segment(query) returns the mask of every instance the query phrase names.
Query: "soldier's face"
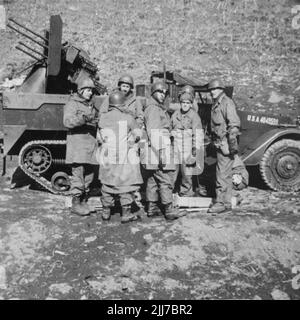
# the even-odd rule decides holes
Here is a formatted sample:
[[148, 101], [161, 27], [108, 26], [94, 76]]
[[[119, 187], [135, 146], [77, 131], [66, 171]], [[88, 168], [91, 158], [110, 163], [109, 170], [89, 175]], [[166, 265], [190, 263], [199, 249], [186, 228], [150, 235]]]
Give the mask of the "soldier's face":
[[182, 112], [183, 111], [184, 112], [188, 112], [192, 106], [192, 105], [191, 101], [187, 100], [182, 100], [184, 101], [180, 102]]
[[92, 88], [86, 88], [82, 90], [81, 93], [82, 97], [86, 100], [90, 100], [93, 94], [93, 92]]
[[211, 90], [211, 95], [213, 99], [215, 99], [221, 94], [223, 90], [221, 89], [215, 89]]
[[124, 93], [126, 95], [128, 95], [131, 90], [131, 86], [129, 84], [125, 83], [121, 83], [120, 87], [120, 91]]
[[158, 101], [159, 103], [163, 103], [165, 100], [166, 96], [166, 92], [162, 90], [160, 90], [156, 91], [153, 95], [154, 99]]

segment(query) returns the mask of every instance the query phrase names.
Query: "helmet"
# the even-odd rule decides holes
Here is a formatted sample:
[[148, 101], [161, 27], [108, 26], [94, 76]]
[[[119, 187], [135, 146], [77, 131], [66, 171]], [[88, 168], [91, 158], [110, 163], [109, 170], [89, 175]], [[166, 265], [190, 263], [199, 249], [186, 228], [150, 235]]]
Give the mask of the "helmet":
[[208, 90], [218, 89], [222, 89], [224, 90], [225, 88], [222, 82], [220, 81], [222, 80], [215, 79], [211, 81], [210, 81], [208, 85]]
[[183, 93], [188, 93], [194, 97], [195, 95], [195, 91], [193, 87], [189, 85], [185, 85], [184, 88], [183, 86], [178, 95], [179, 99], [180, 97]]
[[179, 96], [180, 103], [181, 102], [187, 100], [188, 100], [192, 103], [194, 99], [194, 97], [191, 93], [185, 92], [183, 93]]
[[168, 90], [168, 87], [166, 83], [162, 81], [158, 81], [154, 83], [153, 83], [151, 87], [151, 95], [152, 95], [157, 91], [165, 91], [167, 94]]
[[122, 106], [125, 104], [125, 94], [120, 91], [113, 91], [109, 96], [109, 106], [121, 107]]
[[78, 91], [86, 88], [90, 88], [95, 89], [95, 85], [93, 80], [90, 78], [82, 78], [84, 79], [80, 79], [80, 81], [78, 83], [77, 87]]
[[134, 81], [132, 76], [130, 75], [124, 75], [122, 76], [121, 76], [118, 82], [118, 87], [122, 84], [120, 83], [125, 83], [130, 85], [133, 90], [134, 85]]

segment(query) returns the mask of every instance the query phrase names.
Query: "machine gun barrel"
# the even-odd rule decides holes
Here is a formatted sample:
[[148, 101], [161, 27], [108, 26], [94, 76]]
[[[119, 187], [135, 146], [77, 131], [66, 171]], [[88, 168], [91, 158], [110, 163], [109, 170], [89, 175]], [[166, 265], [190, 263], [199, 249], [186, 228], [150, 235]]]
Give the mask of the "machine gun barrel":
[[48, 39], [47, 39], [39, 34], [37, 33], [36, 33], [30, 29], [19, 23], [13, 19], [11, 18], [8, 19], [8, 20], [14, 23], [20, 27], [26, 30], [36, 36], [43, 40], [47, 43], [48, 43]]
[[16, 49], [21, 51], [24, 52], [24, 53], [38, 61], [40, 61], [40, 59], [30, 53], [18, 46], [17, 45]]
[[48, 57], [38, 51], [28, 46], [24, 43], [20, 41], [19, 44], [22, 45], [28, 49], [32, 51], [33, 51], [33, 52], [38, 54], [44, 58], [48, 59], [46, 58]]
[[42, 47], [46, 49], [48, 49], [48, 46], [44, 44], [39, 41], [36, 40], [30, 36], [23, 32], [17, 29], [11, 25], [9, 24], [6, 25], [13, 30], [29, 39]]

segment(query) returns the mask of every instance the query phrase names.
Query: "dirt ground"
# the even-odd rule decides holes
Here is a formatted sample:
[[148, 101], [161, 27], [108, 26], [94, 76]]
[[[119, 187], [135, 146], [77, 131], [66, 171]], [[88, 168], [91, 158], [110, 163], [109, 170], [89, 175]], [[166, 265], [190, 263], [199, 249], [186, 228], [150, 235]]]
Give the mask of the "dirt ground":
[[[120, 225], [120, 216], [117, 212], [109, 222], [103, 222], [97, 214], [86, 217], [80, 217], [70, 214], [65, 205], [65, 197], [55, 195], [27, 186], [11, 190], [9, 176], [1, 177], [0, 188], [0, 294], [1, 299], [187, 299], [191, 300], [206, 299], [300, 299], [300, 204], [299, 193], [292, 194], [275, 192], [252, 186], [241, 192], [243, 203], [230, 214], [211, 216], [206, 211], [192, 212], [187, 216], [173, 222], [166, 222], [163, 217], [152, 218], [142, 217], [141, 221]], [[89, 199], [91, 205], [98, 205], [98, 197]], [[8, 162], [10, 173], [15, 162]]]

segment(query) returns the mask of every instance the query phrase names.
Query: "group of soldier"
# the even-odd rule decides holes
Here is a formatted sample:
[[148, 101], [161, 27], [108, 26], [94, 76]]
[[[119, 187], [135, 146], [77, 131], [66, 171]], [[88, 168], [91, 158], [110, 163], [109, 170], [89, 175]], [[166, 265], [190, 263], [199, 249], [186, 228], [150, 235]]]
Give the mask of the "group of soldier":
[[[64, 125], [68, 128], [66, 158], [72, 169], [71, 187], [72, 203], [71, 212], [84, 217], [92, 212], [87, 203], [89, 190], [95, 174], [95, 166], [98, 166], [101, 185], [102, 219], [108, 221], [111, 216], [111, 211], [118, 201], [122, 207], [121, 218], [122, 223], [138, 220], [144, 208], [142, 202], [146, 201], [148, 217], [163, 215], [166, 220], [173, 220], [188, 214], [174, 205], [173, 194], [176, 181], [179, 186], [179, 195], [185, 197], [193, 196], [193, 176], [198, 176], [203, 172], [205, 152], [202, 125], [199, 115], [193, 87], [188, 85], [183, 87], [179, 93], [179, 107], [174, 111], [165, 104], [168, 93], [168, 85], [160, 80], [151, 85], [150, 98], [143, 103], [134, 93], [134, 82], [132, 76], [124, 75], [119, 79], [117, 88], [102, 102], [100, 110], [96, 109], [93, 102], [94, 82], [89, 78], [82, 79], [78, 84], [77, 93], [71, 95], [69, 101], [64, 108]], [[215, 173], [215, 200], [207, 212], [214, 214], [225, 212], [230, 212], [232, 204], [232, 187], [239, 189], [249, 183], [246, 170], [233, 173], [236, 168], [243, 167], [243, 163], [238, 157], [238, 137], [240, 133], [240, 120], [233, 100], [225, 94], [225, 88], [219, 80], [213, 80], [207, 85], [213, 100], [211, 112], [210, 135], [217, 157]], [[141, 186], [145, 186], [145, 199], [141, 199]], [[135, 205], [138, 209], [134, 210]]]

